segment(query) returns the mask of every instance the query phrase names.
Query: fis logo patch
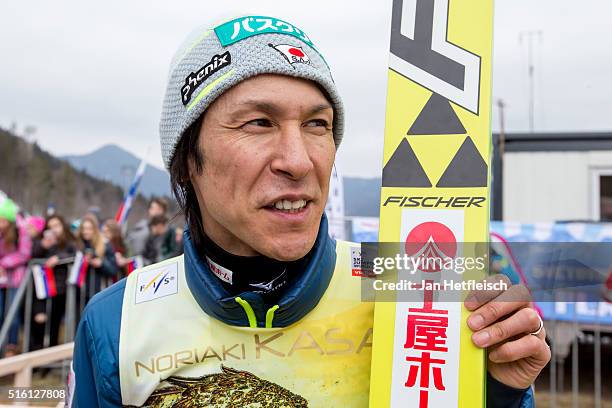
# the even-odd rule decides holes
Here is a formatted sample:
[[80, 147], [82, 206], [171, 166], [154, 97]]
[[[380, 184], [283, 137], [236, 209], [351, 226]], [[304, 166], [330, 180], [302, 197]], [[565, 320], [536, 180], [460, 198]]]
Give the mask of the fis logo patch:
[[277, 45], [269, 44], [270, 47], [274, 49], [278, 52], [292, 65], [298, 63], [309, 65], [311, 65], [311, 60], [301, 47], [298, 47], [286, 44], [281, 44]]
[[186, 106], [190, 101], [193, 94], [198, 87], [215, 73], [228, 66], [231, 64], [231, 53], [228, 51], [220, 55], [215, 55], [209, 62], [196, 72], [191, 72], [187, 78], [185, 78], [185, 83], [181, 89], [182, 103]]
[[175, 294], [178, 292], [178, 267], [176, 262], [162, 267], [139, 273], [137, 280], [135, 299], [136, 304]]

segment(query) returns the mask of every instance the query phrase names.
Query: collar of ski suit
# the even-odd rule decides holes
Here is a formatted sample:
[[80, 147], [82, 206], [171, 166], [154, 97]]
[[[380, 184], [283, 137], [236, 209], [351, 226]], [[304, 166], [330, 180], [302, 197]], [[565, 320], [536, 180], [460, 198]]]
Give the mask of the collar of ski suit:
[[210, 270], [205, 258], [198, 253], [190, 237], [189, 230], [185, 229], [184, 238], [184, 263], [186, 280], [190, 290], [203, 311], [209, 315], [229, 325], [247, 327], [286, 327], [301, 319], [316, 306], [327, 289], [335, 268], [336, 257], [335, 242], [328, 234], [328, 227], [327, 220], [324, 214], [321, 221], [318, 235], [311, 253], [311, 259], [299, 277], [288, 287], [275, 305], [268, 309], [261, 295], [253, 292], [245, 292], [233, 297], [223, 286], [218, 279]]

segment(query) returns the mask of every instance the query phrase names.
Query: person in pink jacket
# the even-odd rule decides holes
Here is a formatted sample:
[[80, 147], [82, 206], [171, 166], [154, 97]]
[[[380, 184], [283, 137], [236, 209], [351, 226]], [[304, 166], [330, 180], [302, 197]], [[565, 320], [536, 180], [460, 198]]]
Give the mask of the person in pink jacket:
[[[0, 323], [3, 324], [5, 316], [14, 298], [18, 288], [26, 272], [31, 253], [31, 241], [25, 221], [18, 214], [18, 208], [12, 200], [6, 198], [0, 202]], [[5, 351], [5, 357], [15, 355], [17, 351], [18, 334], [21, 317], [19, 312], [10, 326], [8, 342]]]

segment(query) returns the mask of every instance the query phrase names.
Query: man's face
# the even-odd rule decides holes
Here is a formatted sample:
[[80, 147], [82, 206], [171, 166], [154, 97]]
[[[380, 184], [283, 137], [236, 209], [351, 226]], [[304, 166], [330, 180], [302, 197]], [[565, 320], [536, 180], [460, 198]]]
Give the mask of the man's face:
[[203, 155], [203, 172], [198, 174], [190, 162], [190, 174], [202, 213], [205, 232], [219, 245], [230, 253], [246, 256], [261, 254], [275, 259], [288, 261], [299, 259], [309, 252], [317, 236], [321, 216], [327, 199], [329, 183], [335, 152], [332, 128], [334, 111], [328, 100], [315, 84], [309, 81], [277, 75], [260, 75], [242, 82], [219, 97], [206, 111], [199, 137], [199, 146]]

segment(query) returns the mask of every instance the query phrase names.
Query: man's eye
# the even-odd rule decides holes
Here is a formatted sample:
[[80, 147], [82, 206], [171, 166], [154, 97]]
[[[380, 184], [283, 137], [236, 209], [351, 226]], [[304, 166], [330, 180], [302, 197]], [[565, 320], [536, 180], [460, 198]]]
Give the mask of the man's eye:
[[271, 121], [267, 119], [261, 118], [257, 119], [255, 119], [248, 122], [244, 125], [250, 125], [262, 127], [271, 127], [272, 125]]
[[311, 120], [306, 123], [306, 126], [315, 127], [323, 127], [327, 128], [329, 125], [329, 124], [326, 120], [322, 119], [313, 119], [315, 120]]

